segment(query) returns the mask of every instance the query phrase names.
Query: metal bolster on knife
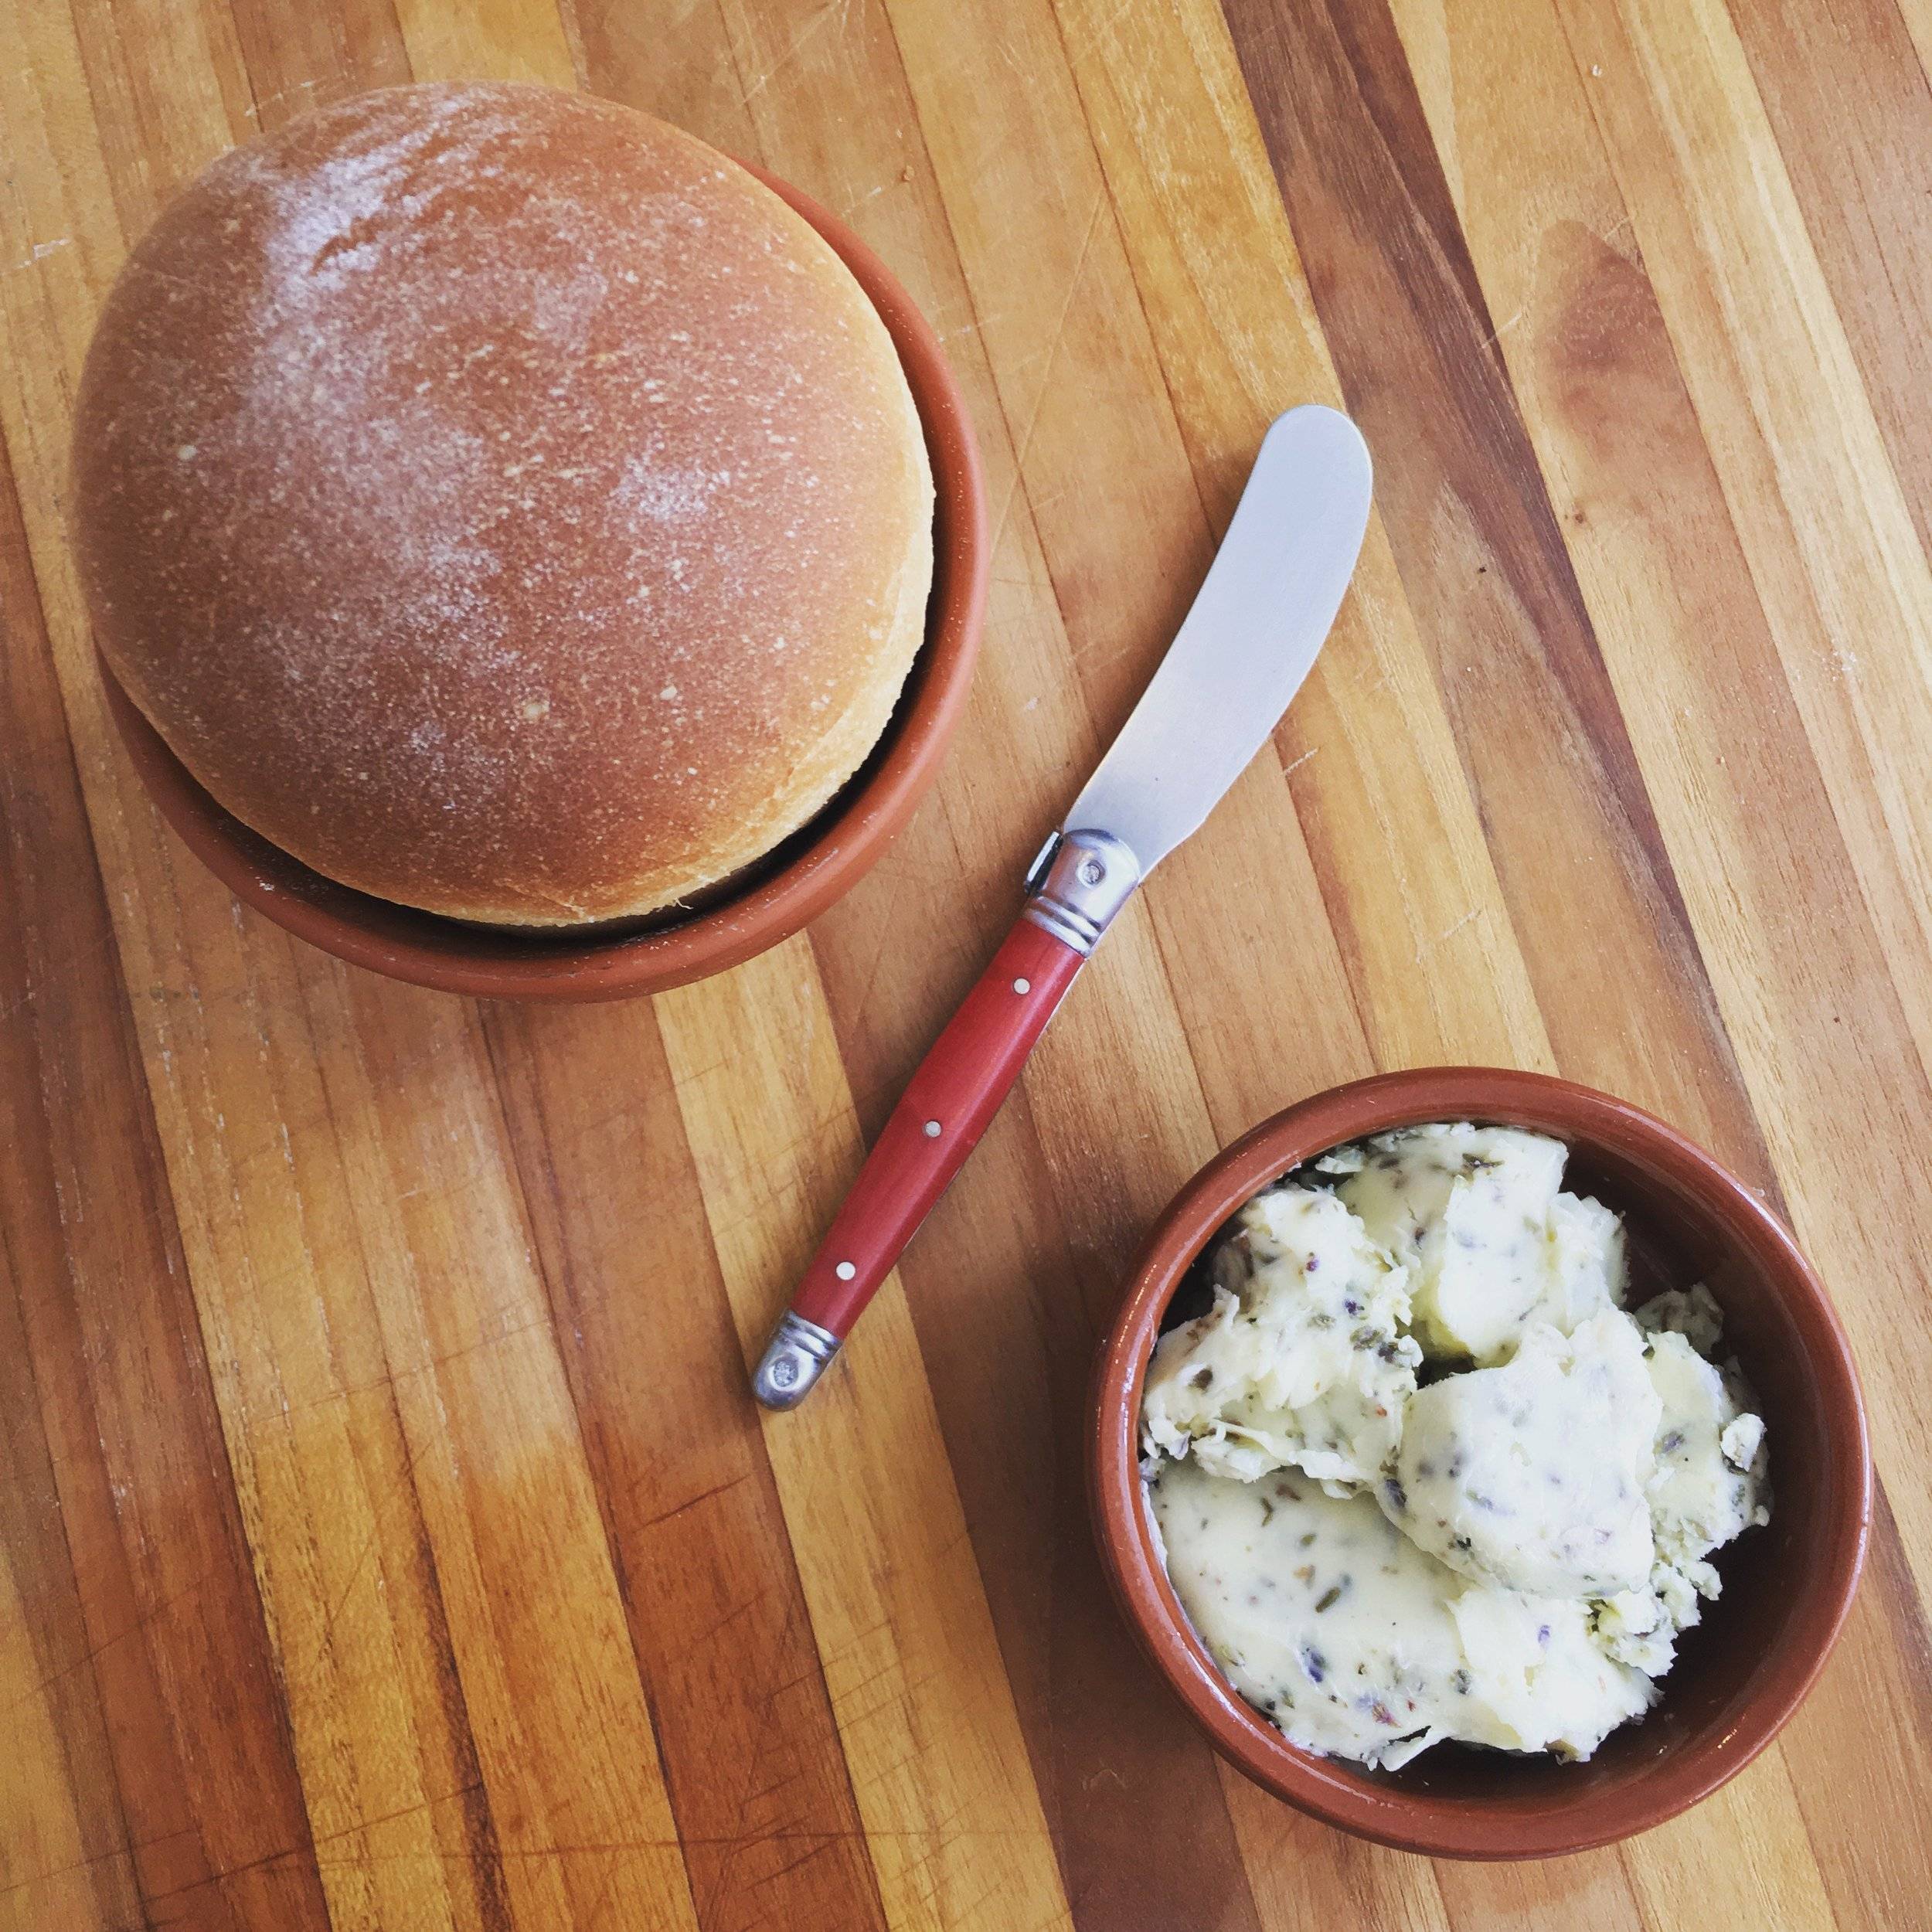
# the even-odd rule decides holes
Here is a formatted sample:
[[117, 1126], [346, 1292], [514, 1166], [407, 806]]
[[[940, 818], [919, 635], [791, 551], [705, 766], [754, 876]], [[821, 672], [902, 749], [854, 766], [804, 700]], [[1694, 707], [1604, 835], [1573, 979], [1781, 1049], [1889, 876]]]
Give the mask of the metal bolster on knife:
[[1090, 954], [1099, 938], [1141, 881], [1142, 872], [1134, 854], [1124, 842], [1105, 832], [1077, 829], [1052, 834], [1029, 869], [1026, 883], [1031, 895], [1022, 915], [1084, 956]]

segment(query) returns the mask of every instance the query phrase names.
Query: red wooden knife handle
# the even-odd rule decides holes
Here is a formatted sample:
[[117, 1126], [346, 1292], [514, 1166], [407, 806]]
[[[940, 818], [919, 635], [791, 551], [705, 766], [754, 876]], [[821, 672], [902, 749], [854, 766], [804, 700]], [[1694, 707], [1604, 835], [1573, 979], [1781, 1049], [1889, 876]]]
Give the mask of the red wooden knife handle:
[[882, 1131], [794, 1297], [794, 1312], [842, 1338], [981, 1138], [1085, 960], [1079, 951], [1022, 917], [923, 1060]]
[[920, 1064], [885, 1125], [807, 1271], [754, 1382], [754, 1391], [767, 1406], [787, 1407], [803, 1396], [978, 1141], [1015, 1080], [1037, 1039], [1085, 961], [1086, 954], [1023, 914]]
[[804, 1399], [913, 1235], [981, 1138], [1080, 968], [1143, 875], [1133, 850], [1106, 830], [1078, 828], [1055, 833], [1029, 871], [1029, 899], [1019, 922], [922, 1063], [874, 1145], [752, 1376], [753, 1394], [767, 1408], [789, 1409]]

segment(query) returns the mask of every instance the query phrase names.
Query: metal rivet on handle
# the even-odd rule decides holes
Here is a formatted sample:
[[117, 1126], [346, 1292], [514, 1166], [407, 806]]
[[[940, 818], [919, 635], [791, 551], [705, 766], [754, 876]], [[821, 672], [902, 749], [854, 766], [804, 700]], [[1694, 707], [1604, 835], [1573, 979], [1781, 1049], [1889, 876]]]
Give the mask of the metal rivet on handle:
[[1090, 886], [1097, 886], [1105, 879], [1105, 867], [1097, 858], [1089, 857], [1082, 862], [1079, 868], [1079, 876], [1082, 883]]
[[937, 1120], [928, 1120], [924, 1124], [923, 1131], [927, 1138], [938, 1138], [942, 1131], [940, 1122]]
[[1016, 994], [1024, 995], [1030, 991], [1030, 981], [1024, 978], [1016, 978], [1012, 983], [1012, 989]]
[[850, 1281], [855, 1278], [857, 1271], [855, 1264], [849, 1261], [842, 1261], [836, 1264], [835, 1272], [838, 1278], [842, 1281]]

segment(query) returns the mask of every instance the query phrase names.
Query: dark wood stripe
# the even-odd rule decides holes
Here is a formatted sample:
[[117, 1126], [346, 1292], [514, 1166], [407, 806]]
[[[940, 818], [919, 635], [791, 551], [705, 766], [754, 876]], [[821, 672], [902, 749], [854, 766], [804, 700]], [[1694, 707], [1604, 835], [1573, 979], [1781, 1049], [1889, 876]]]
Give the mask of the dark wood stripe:
[[92, 848], [10, 471], [0, 452], [0, 609], [8, 617], [0, 667], [0, 815], [7, 885], [0, 900], [0, 1090], [9, 1110], [0, 1171], [0, 1216], [63, 1523], [90, 1670], [106, 1717], [114, 1784], [80, 1794], [96, 1813], [90, 1829], [131, 1840], [141, 1896], [212, 1926], [258, 1921], [321, 1929], [327, 1920], [287, 1721], [225, 1449], [102, 886]]
[[[65, 1895], [84, 1889], [93, 1899], [93, 1921], [116, 1926], [137, 1913], [128, 1826], [117, 1788], [100, 1695], [61, 1510], [60, 1493], [27, 1341], [9, 1219], [0, 1217], [0, 1551], [14, 1578], [36, 1689], [25, 1694], [11, 1685], [0, 1724], [16, 1736], [26, 1735], [18, 1706], [29, 1698], [43, 1702], [60, 1761], [60, 1782], [77, 1825], [81, 1863], [59, 1873], [21, 1869], [0, 1854], [0, 1913], [22, 1912], [26, 1902], [60, 1884]], [[38, 1132], [22, 1048], [30, 1045], [30, 997], [22, 983], [16, 950], [0, 940], [0, 1142], [12, 1148], [24, 1130]], [[0, 904], [13, 897], [11, 841], [0, 838]], [[12, 1852], [24, 1842], [25, 1818], [0, 1819], [0, 1845]], [[40, 1781], [50, 1777], [50, 1767], [37, 1766]]]

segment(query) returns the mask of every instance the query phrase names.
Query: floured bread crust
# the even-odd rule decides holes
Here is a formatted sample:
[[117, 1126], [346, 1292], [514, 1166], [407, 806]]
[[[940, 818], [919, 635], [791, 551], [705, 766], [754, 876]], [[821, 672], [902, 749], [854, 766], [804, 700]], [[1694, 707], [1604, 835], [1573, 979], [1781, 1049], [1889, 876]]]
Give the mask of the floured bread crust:
[[381, 896], [468, 920], [551, 926], [634, 917], [671, 905], [751, 863], [808, 821], [859, 767], [883, 732], [922, 638], [932, 566], [932, 488], [918, 417], [889, 338], [863, 291], [820, 237], [758, 182], [702, 143], [628, 109], [533, 86], [461, 83], [393, 88], [348, 99], [221, 158], [162, 214], [114, 284], [88, 356], [76, 419], [74, 532], [101, 647], [127, 691], [193, 775], [232, 813], [321, 873]]

